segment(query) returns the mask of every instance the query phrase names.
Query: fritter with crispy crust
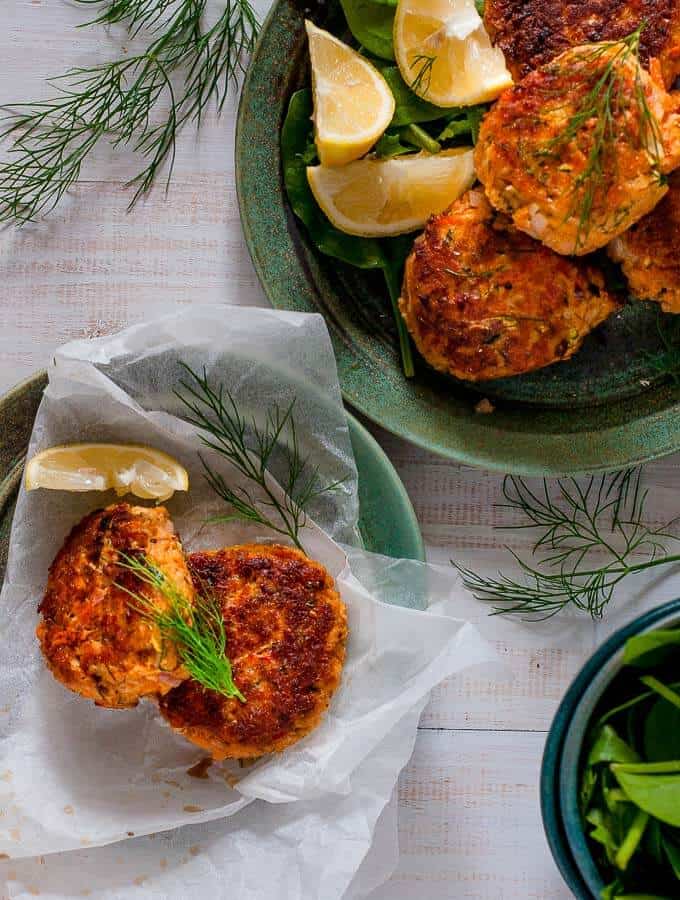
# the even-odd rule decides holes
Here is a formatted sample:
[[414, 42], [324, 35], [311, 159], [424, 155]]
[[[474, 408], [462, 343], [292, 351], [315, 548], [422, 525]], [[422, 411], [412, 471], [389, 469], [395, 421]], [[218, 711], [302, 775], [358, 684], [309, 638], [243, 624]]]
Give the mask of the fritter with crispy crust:
[[472, 189], [441, 215], [432, 217], [407, 262], [400, 310], [420, 352], [434, 368], [465, 380], [476, 381], [521, 374], [570, 357], [579, 349], [586, 335], [618, 306], [606, 290], [601, 272], [585, 262], [560, 256], [516, 229], [508, 218], [495, 212], [481, 191]]
[[142, 697], [161, 695], [188, 676], [173, 646], [164, 642], [156, 626], [134, 609], [130, 597], [121, 586], [141, 593], [158, 607], [166, 608], [167, 601], [150, 587], [141, 585], [136, 576], [120, 566], [121, 554], [146, 556], [190, 599], [194, 597], [193, 586], [179, 540], [165, 507], [133, 507], [125, 502], [92, 512], [73, 528], [50, 568], [46, 591], [39, 608], [42, 618], [36, 630], [43, 653], [53, 676], [71, 690], [95, 701], [96, 705], [121, 708], [135, 706]]
[[282, 546], [253, 544], [191, 554], [187, 559], [198, 590], [208, 592], [221, 604], [234, 680], [247, 702], [227, 698], [189, 679], [160, 698], [160, 710], [171, 726], [192, 742], [210, 751], [215, 759], [255, 757], [286, 748], [316, 728], [339, 682], [344, 659], [347, 628], [345, 607], [326, 568], [295, 549]]
[[549, 62], [565, 50], [581, 44], [624, 39], [645, 22], [641, 37], [640, 55], [645, 66], [651, 58], [659, 58], [666, 86], [670, 87], [680, 72], [680, 0], [486, 0], [484, 15], [485, 24], [494, 44], [504, 52], [507, 64], [515, 80], [519, 80], [533, 70]]
[[680, 121], [676, 101], [641, 67], [629, 44], [593, 44], [570, 49], [504, 93], [483, 120], [475, 153], [476, 170], [490, 200], [498, 210], [512, 216], [516, 226], [561, 254], [585, 254], [605, 245], [653, 209], [667, 191], [664, 175], [680, 164]]
[[668, 194], [654, 210], [608, 246], [608, 254], [621, 265], [632, 293], [638, 299], [656, 301], [665, 312], [680, 314], [680, 174], [674, 174], [670, 180]]

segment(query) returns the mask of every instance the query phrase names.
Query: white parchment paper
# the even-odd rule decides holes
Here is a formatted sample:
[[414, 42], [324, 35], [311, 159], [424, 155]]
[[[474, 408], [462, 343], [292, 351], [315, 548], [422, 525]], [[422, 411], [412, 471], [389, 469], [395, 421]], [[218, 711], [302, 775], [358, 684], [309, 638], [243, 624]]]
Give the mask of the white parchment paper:
[[[50, 853], [52, 896], [73, 896], [77, 882], [91, 877], [102, 897], [121, 897], [121, 881], [109, 861], [120, 856], [137, 859], [138, 848], [165, 847], [153, 876], [138, 872], [131, 882], [139, 896], [185, 896], [189, 862], [217, 881], [228, 875], [231, 896], [265, 898], [340, 897], [349, 886], [371, 842], [375, 822], [388, 803], [400, 768], [411, 753], [418, 713], [430, 689], [442, 679], [469, 666], [487, 663], [493, 656], [472, 627], [446, 615], [447, 596], [428, 597], [422, 566], [407, 563], [399, 577], [399, 593], [411, 595], [407, 607], [391, 604], [397, 582], [379, 575], [388, 568], [380, 559], [352, 550], [353, 565], [331, 536], [352, 543], [356, 524], [356, 474], [328, 336], [321, 317], [241, 308], [198, 308], [126, 330], [114, 337], [67, 345], [56, 357], [35, 426], [30, 453], [52, 444], [85, 439], [136, 442], [159, 446], [182, 461], [190, 473], [191, 490], [166, 504], [188, 550], [272, 537], [239, 523], [206, 528], [205, 522], [224, 508], [201, 477], [195, 430], [176, 416], [182, 410], [174, 394], [185, 363], [230, 387], [243, 414], [261, 421], [269, 405], [285, 406], [295, 397], [300, 446], [328, 482], [344, 479], [341, 491], [324, 496], [302, 536], [307, 550], [329, 568], [348, 607], [350, 636], [343, 682], [321, 727], [293, 748], [242, 771], [233, 764], [212, 767], [205, 781], [186, 774], [203, 753], [172, 733], [149, 703], [130, 711], [103, 710], [68, 692], [45, 669], [34, 634], [47, 568], [70, 528], [87, 512], [115, 498], [40, 491], [19, 496], [2, 599], [3, 616], [0, 637], [0, 852], [14, 859]], [[205, 836], [216, 852], [192, 851], [193, 832]], [[72, 886], [59, 886], [63, 864], [71, 871]], [[227, 479], [237, 481], [228, 465], [212, 458]], [[175, 845], [187, 862], [167, 862]], [[418, 612], [436, 598], [436, 611]], [[110, 850], [82, 850], [115, 843]], [[169, 835], [139, 840], [158, 831]], [[346, 853], [326, 852], [344, 845]]]

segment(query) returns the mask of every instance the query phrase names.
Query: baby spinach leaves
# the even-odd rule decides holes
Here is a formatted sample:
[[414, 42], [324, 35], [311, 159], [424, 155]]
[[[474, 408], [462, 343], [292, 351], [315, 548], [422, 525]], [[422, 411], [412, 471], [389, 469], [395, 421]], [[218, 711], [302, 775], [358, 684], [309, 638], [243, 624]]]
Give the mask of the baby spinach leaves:
[[284, 183], [289, 202], [293, 211], [306, 227], [312, 241], [321, 253], [361, 269], [382, 269], [385, 278], [397, 328], [404, 372], [407, 377], [412, 377], [414, 373], [412, 354], [407, 330], [398, 308], [404, 262], [412, 246], [413, 235], [379, 240], [348, 235], [334, 227], [318, 206], [307, 181], [306, 168], [318, 162], [313, 143], [313, 130], [311, 118], [313, 108], [312, 95], [310, 89], [304, 89], [293, 94], [281, 133], [281, 153]]
[[397, 3], [390, 0], [386, 3], [379, 0], [340, 0], [341, 5], [351, 32], [358, 43], [372, 54], [383, 59], [394, 60], [393, 37], [393, 26]]
[[363, 269], [381, 268], [384, 263], [384, 257], [378, 240], [347, 235], [334, 227], [320, 209], [313, 195], [307, 179], [306, 168], [318, 162], [313, 140], [313, 129], [311, 118], [313, 104], [311, 90], [306, 89], [293, 93], [281, 133], [281, 150], [284, 184], [292, 210], [307, 228], [315, 244], [322, 253]]
[[585, 831], [591, 844], [593, 855], [608, 883], [601, 896], [603, 900], [632, 897], [659, 900], [680, 896], [680, 683], [677, 679], [680, 668], [680, 629], [665, 629], [636, 636], [627, 642], [624, 652], [625, 667], [604, 695], [588, 735], [584, 751], [579, 798]]

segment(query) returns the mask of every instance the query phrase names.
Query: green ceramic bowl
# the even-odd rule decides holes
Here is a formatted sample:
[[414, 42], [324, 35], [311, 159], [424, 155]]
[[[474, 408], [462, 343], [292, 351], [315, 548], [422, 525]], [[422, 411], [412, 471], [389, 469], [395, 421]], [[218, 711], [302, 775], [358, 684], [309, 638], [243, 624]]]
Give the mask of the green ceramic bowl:
[[[348, 424], [359, 477], [359, 504], [360, 508], [359, 529], [365, 548], [373, 552], [398, 558], [425, 560], [425, 553], [422, 537], [415, 513], [401, 480], [384, 452], [366, 429], [353, 416], [348, 416]], [[11, 525], [18, 488], [22, 477], [27, 448], [37, 409], [47, 381], [45, 372], [41, 372], [18, 385], [0, 399], [0, 585], [4, 576]]]
[[551, 852], [566, 882], [578, 900], [598, 900], [604, 884], [590, 852], [582, 826], [578, 798], [580, 765], [583, 743], [591, 717], [601, 697], [622, 668], [624, 645], [630, 637], [656, 628], [680, 625], [680, 598], [641, 616], [611, 636], [595, 653], [577, 675], [559, 707], [549, 733], [543, 757], [540, 785], [542, 818]]
[[[539, 475], [554, 475], [625, 467], [680, 449], [680, 384], [663, 383], [648, 360], [661, 347], [654, 304], [632, 303], [591, 336], [575, 359], [523, 377], [492, 382], [473, 388], [436, 373], [418, 359], [415, 379], [403, 378], [392, 314], [381, 276], [354, 269], [318, 254], [305, 230], [289, 210], [282, 182], [278, 137], [291, 93], [309, 80], [304, 17], [343, 35], [345, 26], [338, 1], [299, 3], [293, 0], [277, 0], [265, 23], [243, 87], [236, 136], [236, 178], [244, 234], [257, 272], [271, 303], [277, 308], [322, 312], [329, 326], [336, 355], [341, 386], [346, 400], [368, 417], [408, 440], [455, 460], [505, 472]], [[492, 397], [497, 409], [492, 415], [477, 415], [473, 410], [481, 395]]]

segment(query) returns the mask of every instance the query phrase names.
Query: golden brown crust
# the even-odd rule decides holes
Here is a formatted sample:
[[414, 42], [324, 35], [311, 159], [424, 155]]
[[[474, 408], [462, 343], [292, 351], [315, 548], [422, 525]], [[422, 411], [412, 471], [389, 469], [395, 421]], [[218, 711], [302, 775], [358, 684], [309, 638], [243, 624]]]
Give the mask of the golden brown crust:
[[[620, 45], [587, 45], [569, 50], [504, 93], [484, 119], [475, 153], [476, 170], [490, 200], [498, 210], [512, 216], [516, 226], [560, 253], [582, 255], [603, 246], [653, 209], [667, 191], [661, 174], [680, 164], [680, 119], [676, 111], [677, 103], [629, 55], [624, 57]], [[615, 67], [617, 80], [611, 108], [614, 117], [600, 156], [598, 130], [601, 123], [595, 116], [582, 123], [572, 137], [568, 129], [587, 104], [587, 98], [610, 63]], [[658, 134], [664, 144], [656, 154], [650, 152], [653, 142], [649, 118], [642, 114], [638, 91], [642, 85], [648, 108], [658, 120]], [[595, 151], [602, 176], [592, 176]]]
[[199, 590], [211, 593], [221, 603], [227, 635], [227, 651], [232, 664], [234, 681], [247, 700], [228, 699], [189, 679], [168, 693], [160, 701], [160, 710], [170, 724], [189, 740], [210, 751], [215, 759], [255, 757], [289, 747], [317, 726], [338, 685], [344, 660], [347, 630], [346, 609], [326, 568], [291, 547], [253, 544], [191, 554], [187, 562]]
[[493, 43], [501, 48], [513, 77], [518, 81], [533, 70], [549, 62], [565, 50], [580, 44], [624, 39], [644, 22], [645, 26], [641, 36], [641, 59], [645, 65], [654, 57], [660, 59], [666, 86], [670, 87], [680, 72], [680, 0], [485, 0], [484, 21]]
[[621, 264], [632, 294], [639, 299], [658, 302], [665, 312], [680, 314], [680, 173], [671, 177], [669, 192], [657, 207], [649, 214], [609, 245], [608, 250], [610, 256]]
[[143, 554], [156, 564], [173, 583], [190, 598], [194, 596], [193, 587], [178, 538], [165, 508], [133, 507], [126, 503], [118, 503], [90, 514], [73, 528], [50, 568], [46, 591], [39, 608], [42, 618], [36, 630], [42, 651], [53, 676], [70, 689], [106, 707], [128, 707], [136, 705], [141, 697], [161, 695], [187, 676], [172, 645], [164, 644], [156, 627], [132, 608], [130, 597], [117, 584], [142, 593], [160, 607], [165, 605], [164, 599], [149, 588], [143, 588], [136, 576], [119, 566], [120, 554]]
[[417, 239], [406, 265], [403, 294], [400, 303], [402, 314], [419, 350], [433, 367], [462, 379], [476, 381], [521, 374], [570, 357], [580, 347], [585, 336], [618, 306], [607, 292], [601, 272], [584, 261], [561, 257], [516, 229], [507, 218], [494, 212], [481, 190], [471, 190], [452, 205], [446, 212], [430, 220], [423, 235]]

